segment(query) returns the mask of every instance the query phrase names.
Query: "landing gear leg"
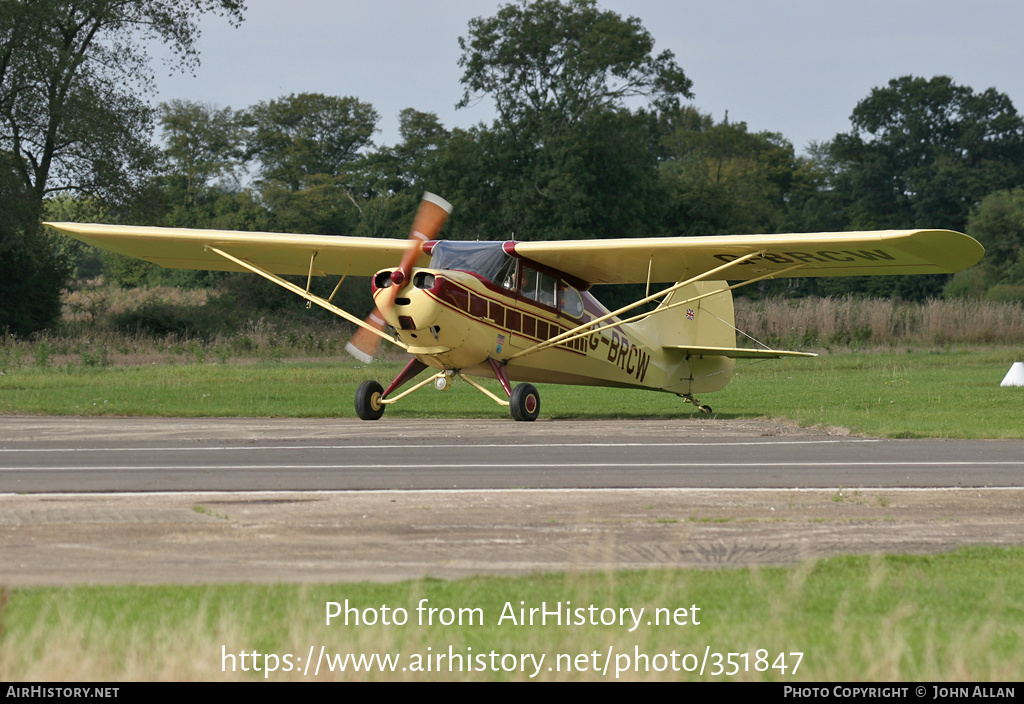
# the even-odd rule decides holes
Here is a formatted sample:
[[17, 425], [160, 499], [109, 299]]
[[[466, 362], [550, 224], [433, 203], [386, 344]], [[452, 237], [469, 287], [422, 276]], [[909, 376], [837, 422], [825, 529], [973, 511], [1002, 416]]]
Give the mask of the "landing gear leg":
[[710, 415], [714, 412], [711, 407], [707, 405], [703, 405], [691, 394], [680, 395], [685, 401], [694, 405], [704, 414]]
[[414, 359], [385, 391], [377, 381], [365, 381], [357, 390], [355, 400], [356, 414], [363, 420], [378, 420], [383, 416], [386, 406], [395, 402], [433, 382], [439, 390], [444, 390], [456, 375], [500, 405], [509, 407], [512, 418], [518, 421], [534, 421], [539, 416], [540, 406], [539, 392], [532, 384], [524, 383], [512, 388], [503, 365], [492, 362], [495, 374], [509, 395], [509, 401], [500, 398], [471, 378], [454, 369], [441, 370], [407, 390], [394, 396], [390, 394], [427, 366]]
[[355, 398], [355, 409], [358, 417], [363, 420], [378, 420], [383, 416], [387, 402], [384, 400], [398, 388], [403, 385], [428, 367], [413, 357], [403, 370], [385, 391], [378, 382], [371, 380], [363, 382], [357, 390]]
[[517, 421], [534, 421], [538, 417], [540, 409], [539, 393], [535, 387], [527, 383], [520, 384], [513, 388], [507, 374], [505, 365], [490, 357], [488, 361], [498, 380], [509, 397], [510, 416]]

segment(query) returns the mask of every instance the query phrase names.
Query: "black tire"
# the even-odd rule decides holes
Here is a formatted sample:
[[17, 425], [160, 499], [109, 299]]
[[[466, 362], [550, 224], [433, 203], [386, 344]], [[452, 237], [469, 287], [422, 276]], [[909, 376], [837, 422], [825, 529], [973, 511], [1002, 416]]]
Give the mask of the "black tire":
[[383, 416], [386, 406], [380, 402], [383, 394], [383, 387], [377, 382], [369, 379], [360, 385], [355, 396], [355, 409], [358, 417], [365, 421], [378, 420]]
[[510, 399], [510, 413], [512, 418], [517, 421], [534, 421], [538, 417], [540, 410], [540, 402], [539, 393], [535, 387], [530, 384], [525, 383], [514, 386]]

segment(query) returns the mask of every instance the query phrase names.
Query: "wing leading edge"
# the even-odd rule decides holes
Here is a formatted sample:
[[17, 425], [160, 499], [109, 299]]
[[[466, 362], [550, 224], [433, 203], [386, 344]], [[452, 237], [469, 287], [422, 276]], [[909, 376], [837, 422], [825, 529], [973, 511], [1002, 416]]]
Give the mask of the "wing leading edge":
[[675, 282], [709, 271], [746, 255], [761, 252], [760, 256], [730, 268], [724, 279], [745, 280], [778, 273], [779, 277], [805, 277], [953, 273], [978, 263], [985, 249], [972, 237], [950, 230], [906, 230], [895, 231], [683, 237], [539, 242], [514, 242], [515, 254], [594, 284], [614, 283]]
[[[68, 223], [46, 223], [50, 227], [89, 244], [171, 268], [232, 271], [246, 270], [212, 251], [211, 247], [220, 249], [270, 272], [280, 275], [305, 275], [311, 271], [315, 275], [338, 275], [369, 276], [386, 267], [395, 265], [414, 243], [405, 240], [319, 235], [279, 234], [268, 233]], [[423, 266], [428, 260], [424, 254], [416, 264]]]

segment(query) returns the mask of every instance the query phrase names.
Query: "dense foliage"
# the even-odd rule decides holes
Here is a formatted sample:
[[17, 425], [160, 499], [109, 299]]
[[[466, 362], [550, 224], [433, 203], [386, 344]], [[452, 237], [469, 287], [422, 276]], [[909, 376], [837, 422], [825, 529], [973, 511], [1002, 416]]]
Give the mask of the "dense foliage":
[[[272, 98], [240, 111], [183, 100], [152, 107], [143, 100], [151, 80], [145, 55], [132, 40], [141, 33], [164, 41], [188, 64], [194, 60], [199, 18], [212, 12], [240, 22], [245, 7], [236, 0], [0, 0], [0, 255], [5, 301], [0, 326], [20, 333], [43, 327], [53, 318], [52, 300], [66, 280], [61, 255], [83, 274], [97, 255], [62, 244], [57, 252], [35, 224], [48, 213], [160, 225], [404, 237], [423, 189], [441, 193], [457, 207], [442, 236], [458, 239], [552, 239], [927, 227], [968, 230], [990, 250], [982, 266], [958, 276], [787, 281], [759, 286], [760, 294], [866, 293], [920, 300], [944, 294], [1020, 300], [1024, 295], [1024, 122], [1008, 98], [994, 89], [978, 93], [945, 77], [899, 77], [874, 90], [852, 110], [851, 130], [798, 156], [784, 134], [751, 132], [742, 121], [717, 120], [680, 101], [693, 99], [690, 80], [669, 52], [655, 53], [653, 38], [639, 20], [600, 9], [595, 0], [518, 0], [471, 22], [461, 41], [463, 104], [493, 100], [499, 119], [468, 129], [448, 129], [432, 114], [409, 108], [401, 112], [400, 144], [374, 144], [380, 114], [358, 97], [303, 93]], [[104, 273], [120, 285], [164, 283], [209, 285], [225, 276], [156, 270], [144, 264], [102, 254]], [[7, 302], [30, 290], [51, 313], [14, 312]]]
[[[144, 99], [153, 80], [143, 39], [155, 39], [167, 45], [186, 67], [195, 62], [199, 19], [212, 11], [240, 21], [243, 8], [241, 0], [1, 0], [0, 11], [0, 178], [18, 190], [15, 204], [2, 203], [0, 278], [6, 289], [0, 327], [22, 332], [46, 326], [59, 314], [59, 292], [66, 278], [37, 229], [45, 198], [62, 191], [88, 193], [122, 203], [130, 202], [149, 178], [157, 150], [151, 141], [152, 109]], [[11, 210], [25, 217], [11, 217]]]

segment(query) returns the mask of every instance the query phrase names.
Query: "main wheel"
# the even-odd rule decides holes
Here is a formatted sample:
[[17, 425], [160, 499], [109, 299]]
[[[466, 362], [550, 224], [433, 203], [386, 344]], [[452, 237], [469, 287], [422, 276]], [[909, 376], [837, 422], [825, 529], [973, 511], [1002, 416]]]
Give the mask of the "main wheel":
[[383, 415], [385, 410], [385, 406], [381, 401], [383, 393], [383, 388], [377, 381], [369, 380], [362, 383], [357, 390], [355, 397], [355, 409], [358, 417], [363, 420], [379, 420]]
[[514, 386], [510, 399], [510, 413], [512, 418], [517, 421], [533, 421], [538, 417], [540, 409], [540, 403], [539, 394], [536, 388], [530, 384], [525, 383]]

